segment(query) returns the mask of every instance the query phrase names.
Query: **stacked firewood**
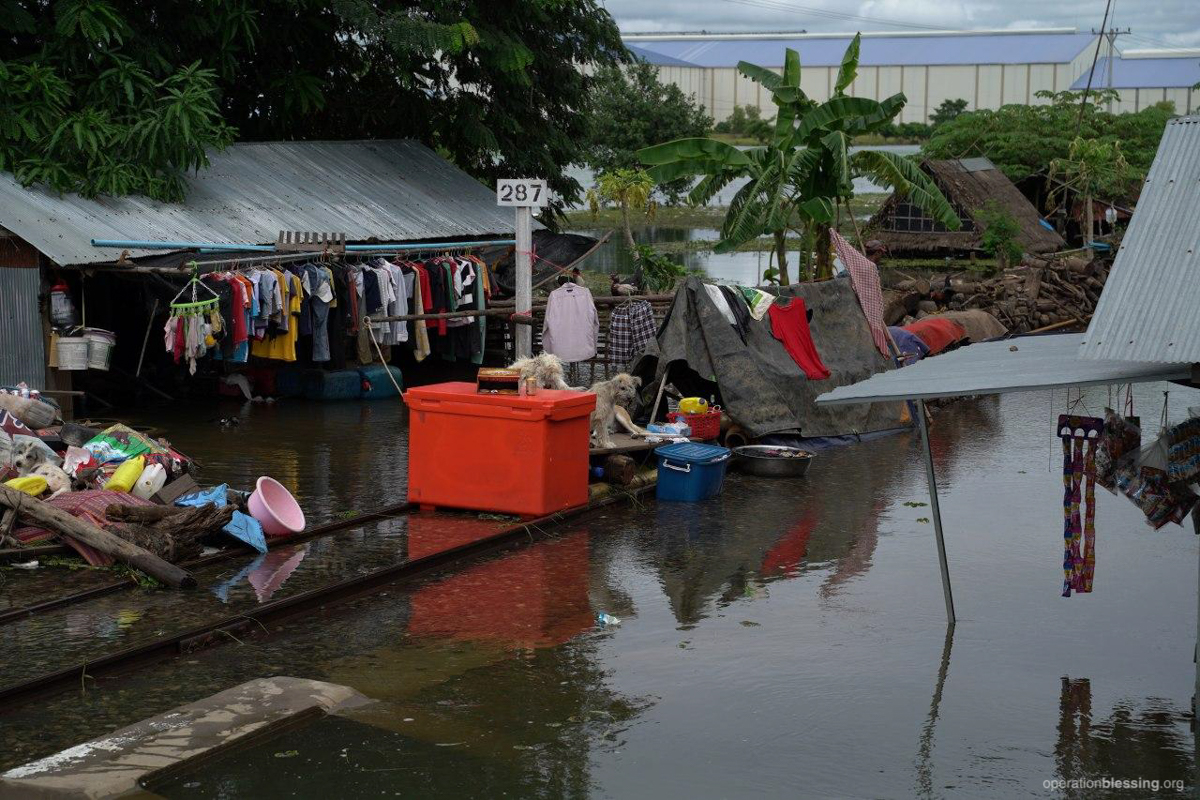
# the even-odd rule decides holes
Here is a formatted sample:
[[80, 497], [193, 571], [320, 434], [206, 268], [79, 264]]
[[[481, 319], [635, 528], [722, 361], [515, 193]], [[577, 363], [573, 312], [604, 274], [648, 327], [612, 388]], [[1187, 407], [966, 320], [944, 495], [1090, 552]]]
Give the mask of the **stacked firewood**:
[[906, 276], [884, 291], [886, 323], [890, 325], [904, 324], [906, 320], [946, 310], [981, 309], [992, 314], [1012, 332], [1026, 332], [1051, 326], [1066, 326], [1072, 323], [1085, 323], [1093, 313], [1108, 274], [1109, 264], [1073, 255], [1068, 257], [1050, 258], [1027, 256], [1023, 264], [990, 278], [984, 278], [971, 273], [956, 273], [914, 278]]

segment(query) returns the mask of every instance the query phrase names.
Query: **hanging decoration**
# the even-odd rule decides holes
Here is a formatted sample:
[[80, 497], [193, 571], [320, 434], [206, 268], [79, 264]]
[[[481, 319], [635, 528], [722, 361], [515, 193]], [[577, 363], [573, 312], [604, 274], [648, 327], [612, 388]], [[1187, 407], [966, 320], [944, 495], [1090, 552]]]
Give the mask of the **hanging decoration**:
[[1104, 420], [1099, 418], [1064, 414], [1058, 418], [1057, 435], [1062, 439], [1063, 453], [1064, 516], [1064, 580], [1062, 596], [1070, 597], [1073, 590], [1080, 593], [1091, 593], [1095, 567], [1095, 503], [1096, 447], [1104, 428]]
[[[179, 351], [188, 362], [190, 374], [195, 375], [197, 359], [205, 354], [212, 341], [213, 326], [220, 327], [219, 298], [214, 291], [199, 280], [197, 262], [191, 262], [192, 277], [170, 303], [169, 317], [164, 330], [165, 343], [168, 350]], [[190, 291], [190, 300], [179, 301]], [[177, 341], [183, 347], [176, 348]], [[199, 294], [202, 288], [206, 295]]]

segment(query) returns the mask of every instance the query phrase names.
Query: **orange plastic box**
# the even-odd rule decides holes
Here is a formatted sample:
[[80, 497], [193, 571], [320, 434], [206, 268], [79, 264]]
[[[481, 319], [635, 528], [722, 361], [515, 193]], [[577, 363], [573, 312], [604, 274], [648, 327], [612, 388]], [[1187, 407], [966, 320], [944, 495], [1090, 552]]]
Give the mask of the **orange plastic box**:
[[589, 417], [595, 406], [594, 394], [543, 389], [533, 396], [478, 394], [474, 383], [452, 382], [413, 388], [404, 394], [409, 410], [409, 440], [408, 499], [418, 504], [538, 516], [586, 504], [588, 497]]

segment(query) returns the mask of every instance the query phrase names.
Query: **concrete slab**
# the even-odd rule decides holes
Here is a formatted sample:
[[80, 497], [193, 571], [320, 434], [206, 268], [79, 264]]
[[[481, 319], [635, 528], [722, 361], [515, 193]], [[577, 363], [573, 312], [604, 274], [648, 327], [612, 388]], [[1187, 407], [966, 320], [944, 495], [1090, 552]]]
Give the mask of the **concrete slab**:
[[237, 745], [270, 735], [285, 726], [301, 723], [311, 715], [330, 714], [372, 702], [349, 686], [283, 676], [257, 679], [79, 745], [0, 774], [0, 800], [35, 798], [110, 798], [139, 791], [139, 781], [187, 766]]

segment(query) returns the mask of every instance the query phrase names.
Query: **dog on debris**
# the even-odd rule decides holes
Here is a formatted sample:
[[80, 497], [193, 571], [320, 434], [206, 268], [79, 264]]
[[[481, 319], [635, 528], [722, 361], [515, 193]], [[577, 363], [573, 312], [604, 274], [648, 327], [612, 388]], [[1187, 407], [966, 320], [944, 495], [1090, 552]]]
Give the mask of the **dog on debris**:
[[28, 474], [34, 476], [43, 477], [47, 482], [48, 490], [52, 498], [64, 492], [71, 491], [73, 486], [72, 479], [63, 469], [50, 463], [41, 463]]
[[14, 445], [12, 451], [12, 464], [19, 476], [29, 476], [39, 465], [47, 463], [56, 466], [61, 464], [61, 460], [52, 454], [52, 451], [38, 440], [28, 436], [14, 437]]
[[566, 382], [563, 363], [557, 356], [547, 353], [543, 353], [536, 356], [521, 358], [511, 364], [509, 369], [519, 369], [522, 383], [529, 377], [534, 377], [537, 381], [539, 388], [548, 389], [566, 390], [570, 388]]
[[591, 414], [591, 432], [598, 448], [609, 448], [615, 446], [611, 433], [614, 422], [618, 422], [624, 430], [633, 435], [645, 434], [645, 431], [634, 424], [629, 415], [628, 409], [636, 404], [642, 380], [626, 373], [621, 373], [608, 380], [595, 382], [587, 391], [596, 394], [597, 399], [595, 411]]

